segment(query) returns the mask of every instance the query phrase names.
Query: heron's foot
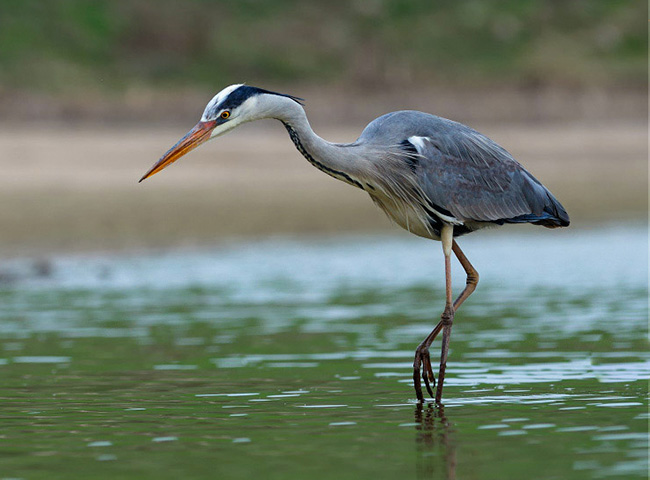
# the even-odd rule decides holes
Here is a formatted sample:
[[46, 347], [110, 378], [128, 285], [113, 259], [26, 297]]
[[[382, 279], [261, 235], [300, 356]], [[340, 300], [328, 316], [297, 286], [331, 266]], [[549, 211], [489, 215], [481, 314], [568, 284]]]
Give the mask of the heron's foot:
[[420, 375], [425, 384], [428, 393], [433, 399], [434, 395], [432, 388], [436, 386], [436, 380], [432, 369], [429, 351], [429, 347], [423, 343], [418, 346], [415, 353], [413, 378], [414, 382], [414, 387], [416, 394], [419, 403], [424, 403], [424, 398], [420, 379]]
[[430, 356], [428, 349], [426, 349], [423, 358], [423, 368], [422, 377], [425, 383], [426, 388], [430, 397], [434, 398], [434, 394], [432, 388], [436, 386], [436, 379], [434, 375], [431, 363]]

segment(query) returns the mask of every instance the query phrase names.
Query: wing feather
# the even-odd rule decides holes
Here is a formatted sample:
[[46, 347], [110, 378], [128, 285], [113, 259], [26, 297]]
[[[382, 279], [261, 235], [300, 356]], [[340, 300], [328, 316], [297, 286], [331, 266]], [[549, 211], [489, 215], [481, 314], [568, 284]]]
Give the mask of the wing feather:
[[410, 140], [421, 157], [417, 172], [422, 190], [433, 203], [444, 208], [461, 221], [495, 222], [524, 221], [542, 220], [551, 217], [568, 222], [568, 217], [555, 198], [504, 149], [488, 138], [468, 127], [463, 126], [451, 132], [447, 131]]

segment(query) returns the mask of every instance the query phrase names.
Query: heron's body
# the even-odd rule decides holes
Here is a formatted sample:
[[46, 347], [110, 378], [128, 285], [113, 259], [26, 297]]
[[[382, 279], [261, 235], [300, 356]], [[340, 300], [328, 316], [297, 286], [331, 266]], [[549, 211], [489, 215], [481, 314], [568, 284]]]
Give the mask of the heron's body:
[[[453, 238], [487, 227], [513, 223], [531, 223], [551, 228], [569, 226], [568, 214], [552, 194], [504, 149], [488, 138], [465, 125], [419, 111], [398, 111], [381, 116], [370, 123], [355, 142], [346, 144], [330, 143], [317, 136], [311, 128], [299, 98], [242, 85], [232, 85], [216, 95], [207, 106], [200, 122], [153, 166], [143, 179], [159, 171], [196, 146], [245, 122], [266, 118], [279, 119], [285, 126], [292, 141], [303, 156], [317, 168], [335, 178], [367, 192], [375, 203], [396, 223], [410, 232], [423, 237], [442, 241], [447, 281], [447, 300], [442, 319], [416, 351], [414, 366], [414, 381], [419, 401], [422, 397], [419, 379], [421, 365], [424, 370], [423, 378], [430, 393], [429, 381], [435, 381], [430, 364], [428, 348], [439, 332], [443, 330], [443, 345], [436, 401], [440, 402], [450, 335], [454, 312], [473, 291], [478, 281], [478, 275]], [[449, 260], [452, 250], [466, 270], [468, 277], [467, 287], [452, 304]]]
[[[381, 116], [369, 124], [355, 143], [336, 145], [348, 154], [353, 173], [338, 174], [324, 169], [326, 173], [366, 191], [377, 205], [401, 227], [419, 236], [439, 240], [441, 225], [445, 222], [455, 225], [454, 236], [459, 236], [482, 228], [510, 223], [535, 223], [549, 227], [568, 225], [568, 215], [549, 191], [544, 187], [500, 146], [475, 130], [456, 122], [418, 111], [398, 111]], [[293, 133], [292, 138], [303, 155], [317, 167], [323, 169], [322, 164], [312, 159], [307, 147], [301, 144], [298, 136]]]

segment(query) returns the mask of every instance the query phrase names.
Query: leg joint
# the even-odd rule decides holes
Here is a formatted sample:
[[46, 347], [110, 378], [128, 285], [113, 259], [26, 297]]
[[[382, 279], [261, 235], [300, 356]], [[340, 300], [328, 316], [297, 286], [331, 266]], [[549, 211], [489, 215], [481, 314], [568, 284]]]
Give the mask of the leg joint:
[[443, 327], [447, 327], [452, 325], [453, 324], [454, 314], [454, 309], [452, 306], [448, 306], [443, 312], [441, 316], [441, 324]]

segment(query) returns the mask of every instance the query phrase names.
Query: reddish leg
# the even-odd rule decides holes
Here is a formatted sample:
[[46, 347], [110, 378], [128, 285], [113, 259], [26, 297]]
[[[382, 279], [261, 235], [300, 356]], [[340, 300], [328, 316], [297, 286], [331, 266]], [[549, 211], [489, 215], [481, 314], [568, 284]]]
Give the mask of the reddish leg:
[[451, 285], [450, 256], [445, 254], [446, 292], [446, 305], [440, 321], [432, 331], [423, 341], [416, 350], [414, 362], [414, 386], [419, 403], [424, 401], [420, 379], [420, 366], [422, 366], [422, 377], [430, 396], [434, 397], [431, 385], [437, 385], [432, 369], [429, 352], [429, 347], [443, 328], [447, 326], [447, 334], [443, 333], [443, 342], [439, 375], [438, 388], [436, 394], [436, 402], [440, 403], [448, 353], [450, 332], [454, 313], [476, 288], [479, 278], [478, 272], [473, 267], [453, 238], [451, 244], [451, 248], [467, 274], [466, 286], [456, 300], [451, 305]]
[[465, 288], [454, 302], [453, 307], [456, 311], [461, 305], [475, 290], [479, 280], [479, 274], [466, 257], [454, 239], [452, 246], [452, 249], [457, 258], [464, 269], [467, 275]]
[[445, 309], [441, 316], [441, 322], [443, 331], [442, 336], [442, 345], [437, 387], [435, 398], [436, 403], [441, 403], [442, 391], [444, 382], [450, 337], [455, 311], [452, 302], [451, 271], [451, 263], [450, 255], [445, 254], [446, 299]]

